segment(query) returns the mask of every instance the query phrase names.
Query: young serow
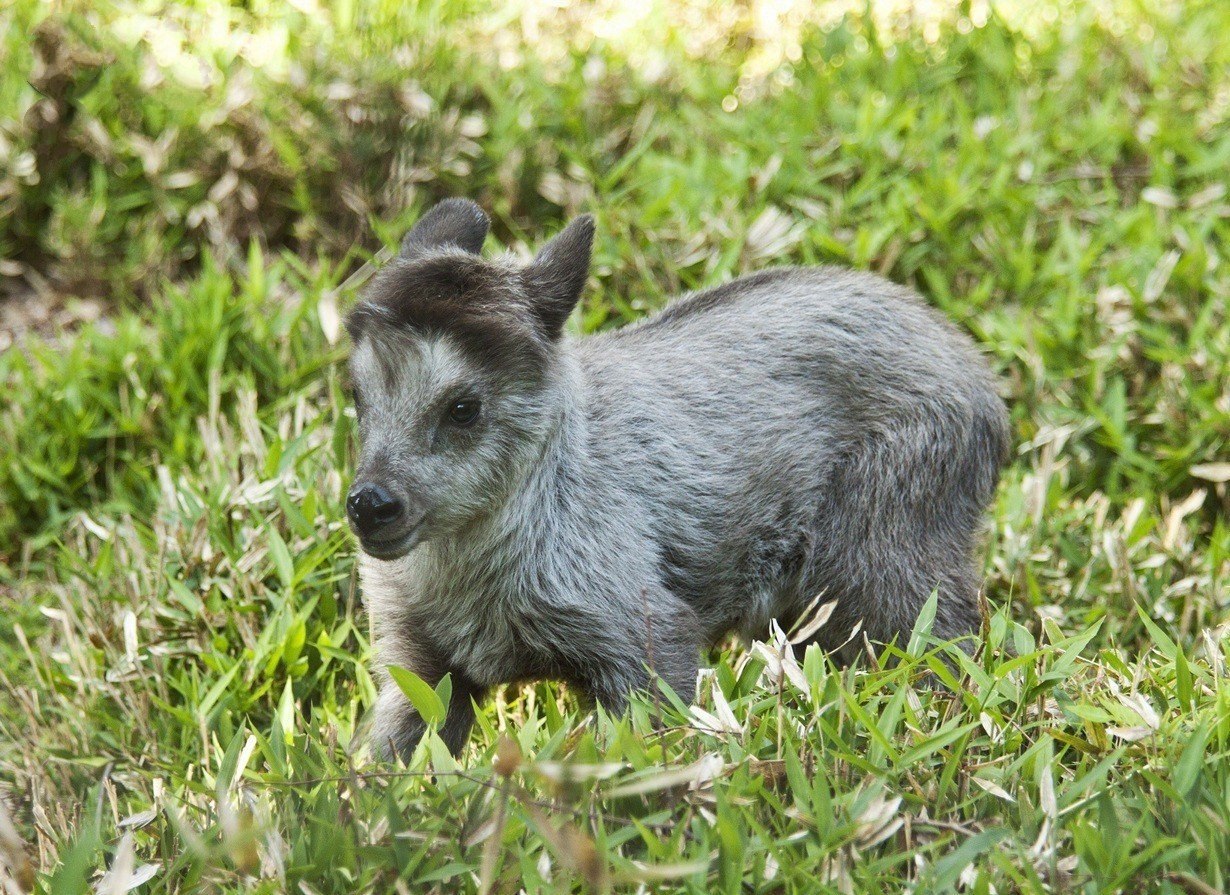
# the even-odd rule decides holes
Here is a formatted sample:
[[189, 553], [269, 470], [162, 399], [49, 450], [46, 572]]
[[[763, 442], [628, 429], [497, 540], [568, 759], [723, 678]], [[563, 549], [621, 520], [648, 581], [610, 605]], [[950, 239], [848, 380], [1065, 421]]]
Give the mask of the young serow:
[[677, 299], [641, 324], [578, 340], [563, 331], [587, 281], [594, 225], [589, 215], [576, 218], [527, 265], [479, 256], [490, 221], [472, 202], [451, 199], [436, 206], [406, 236], [398, 258], [378, 273], [347, 320], [362, 451], [346, 506], [362, 547], [361, 583], [373, 622], [382, 686], [370, 736], [378, 753], [409, 755], [425, 725], [384, 669], [404, 666], [432, 684], [451, 673], [452, 695], [440, 733], [451, 751], [461, 751], [473, 721], [473, 702], [497, 684], [547, 678], [564, 680], [614, 712], [658, 676], [685, 699], [693, 698], [699, 652], [735, 631], [748, 638], [763, 634], [773, 618], [788, 629], [818, 594], [837, 605], [814, 641], [848, 659], [852, 629], [883, 643], [908, 634], [929, 595], [938, 593], [933, 633], [953, 640], [974, 633], [979, 621], [974, 553], [984, 510], [993, 493], [1009, 442], [1005, 411], [983, 359], [968, 338], [906, 290], [872, 275], [825, 268], [775, 268]]

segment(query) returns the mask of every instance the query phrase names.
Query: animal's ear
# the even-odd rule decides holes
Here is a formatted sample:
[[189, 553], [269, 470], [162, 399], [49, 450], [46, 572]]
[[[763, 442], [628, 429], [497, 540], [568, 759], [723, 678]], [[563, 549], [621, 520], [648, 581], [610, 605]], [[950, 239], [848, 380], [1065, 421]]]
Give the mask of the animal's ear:
[[588, 276], [594, 232], [594, 219], [590, 214], [585, 214], [576, 218], [542, 248], [526, 270], [530, 301], [549, 338], [557, 338], [562, 331], [563, 325], [578, 301]]
[[448, 199], [437, 204], [408, 232], [401, 243], [400, 257], [411, 258], [432, 250], [453, 247], [475, 254], [480, 252], [490, 225], [490, 220], [478, 205], [466, 199]]

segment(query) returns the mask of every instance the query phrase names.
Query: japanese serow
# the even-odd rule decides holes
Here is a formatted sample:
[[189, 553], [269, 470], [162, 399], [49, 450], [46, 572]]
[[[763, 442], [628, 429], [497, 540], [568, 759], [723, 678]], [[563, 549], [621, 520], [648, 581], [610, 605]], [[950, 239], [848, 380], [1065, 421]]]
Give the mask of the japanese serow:
[[587, 282], [594, 228], [591, 216], [577, 217], [528, 263], [480, 256], [490, 220], [473, 202], [451, 199], [436, 206], [405, 237], [398, 257], [377, 274], [347, 319], [361, 452], [345, 508], [361, 546], [361, 585], [372, 619], [382, 688], [372, 725], [372, 746], [385, 756], [410, 754], [425, 725], [387, 673], [387, 666], [405, 666], [432, 685], [450, 673], [453, 693], [439, 733], [454, 753], [463, 748], [473, 721], [473, 701], [500, 683], [558, 678], [616, 713], [658, 677], [684, 699], [694, 698], [699, 653], [733, 632], [756, 638], [776, 619], [787, 630], [816, 601], [837, 603], [813, 640], [844, 662], [868, 639], [885, 642], [908, 635], [927, 599], [937, 594], [934, 634], [956, 640], [979, 626], [977, 550], [980, 528], [1010, 442], [1006, 414], [987, 365], [972, 341], [906, 289], [872, 275], [829, 268], [774, 268], [679, 298], [641, 323], [582, 339], [565, 334], [565, 325]]

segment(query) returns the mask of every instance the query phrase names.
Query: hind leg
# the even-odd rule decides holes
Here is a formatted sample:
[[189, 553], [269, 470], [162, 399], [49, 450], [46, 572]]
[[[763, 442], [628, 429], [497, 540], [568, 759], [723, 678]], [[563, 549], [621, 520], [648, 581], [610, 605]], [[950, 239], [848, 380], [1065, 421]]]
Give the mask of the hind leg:
[[868, 550], [866, 541], [857, 548], [848, 543], [843, 553], [827, 556], [819, 575], [812, 577], [807, 593], [823, 592], [821, 603], [837, 600], [827, 623], [809, 640], [832, 654], [839, 664], [847, 664], [864, 651], [864, 639], [877, 643], [894, 643], [904, 649], [927, 601], [936, 593], [936, 611], [930, 634], [940, 641], [959, 641], [967, 651], [972, 651], [972, 637], [982, 626], [976, 579], [966, 556], [955, 556], [945, 551]]
[[970, 419], [939, 407], [933, 416], [889, 433], [844, 459], [832, 474], [817, 533], [816, 578], [829, 585], [840, 602], [833, 618], [847, 631], [857, 621], [869, 639], [905, 645], [927, 600], [937, 592], [936, 614], [931, 630], [934, 637], [951, 640], [968, 637], [979, 630], [978, 579], [972, 559], [985, 507], [994, 484], [997, 460], [981, 449]]
[[[939, 585], [935, 619], [932, 628], [932, 633], [935, 638], [946, 641], [955, 640], [967, 652], [972, 652], [974, 647], [972, 635], [976, 635], [982, 627], [982, 614], [979, 598], [978, 579], [971, 568], [957, 572]], [[962, 560], [967, 566], [969, 560]]]

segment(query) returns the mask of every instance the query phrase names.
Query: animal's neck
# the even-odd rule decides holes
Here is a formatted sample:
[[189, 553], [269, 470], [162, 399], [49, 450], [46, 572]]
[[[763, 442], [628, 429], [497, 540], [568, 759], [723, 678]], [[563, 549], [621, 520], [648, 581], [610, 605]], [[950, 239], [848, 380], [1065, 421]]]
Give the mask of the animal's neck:
[[539, 455], [529, 466], [522, 480], [510, 496], [502, 516], [518, 528], [508, 534], [515, 537], [527, 528], [534, 530], [535, 537], [549, 541], [536, 545], [541, 549], [549, 549], [554, 545], [548, 542], [559, 533], [553, 529], [578, 522], [578, 516], [587, 516], [593, 493], [594, 478], [591, 474], [589, 421], [585, 402], [583, 373], [575, 359], [566, 354], [560, 360], [559, 377], [555, 384], [557, 409]]

